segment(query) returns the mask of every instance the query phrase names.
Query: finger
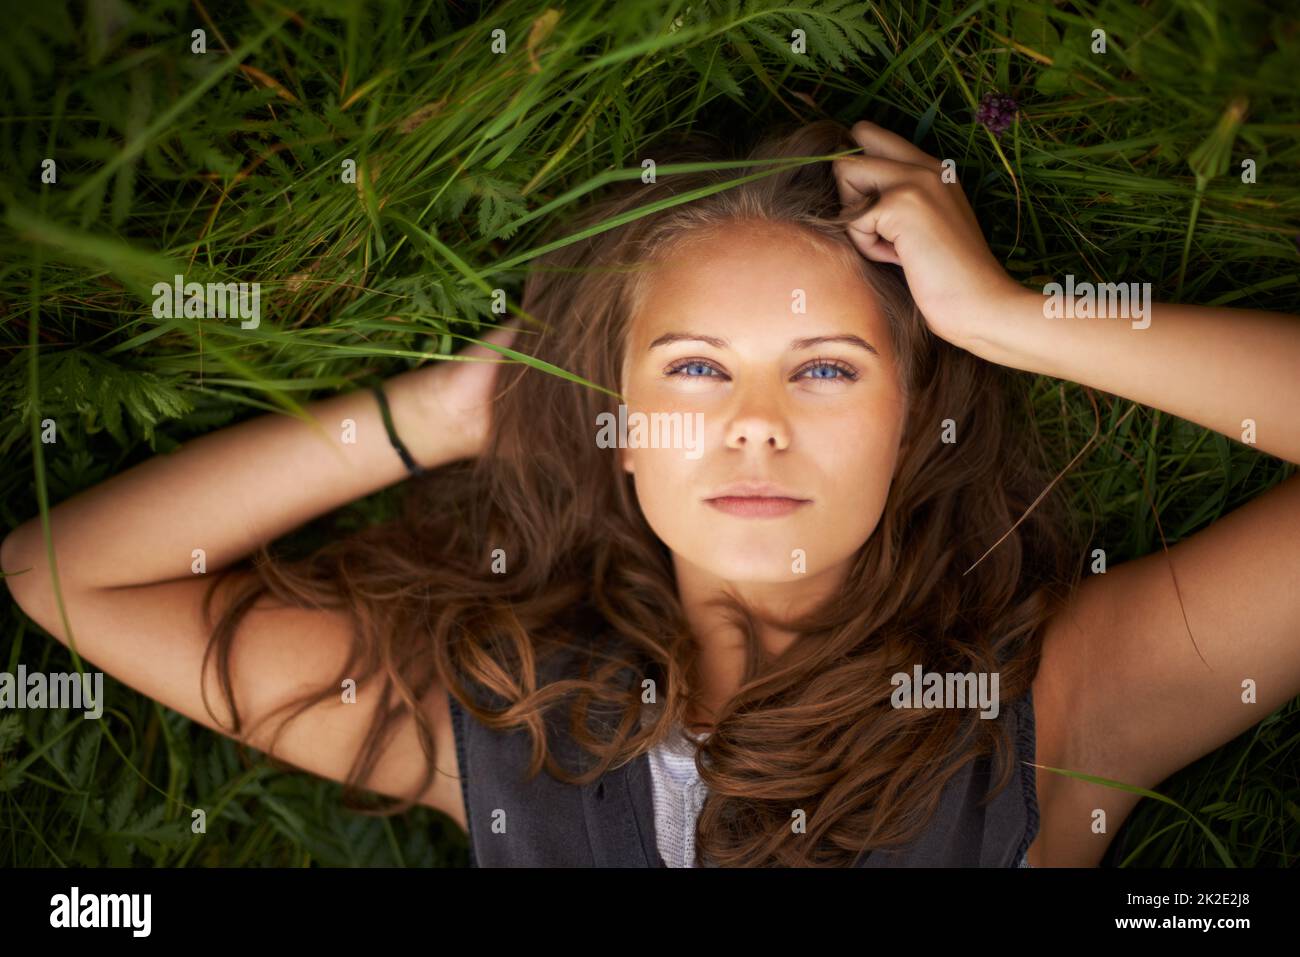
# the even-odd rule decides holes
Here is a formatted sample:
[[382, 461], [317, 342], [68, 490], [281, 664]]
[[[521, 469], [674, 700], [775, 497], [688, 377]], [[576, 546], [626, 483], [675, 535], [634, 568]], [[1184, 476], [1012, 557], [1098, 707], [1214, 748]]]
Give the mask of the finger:
[[842, 204], [847, 207], [859, 202], [866, 196], [881, 195], [891, 188], [903, 184], [917, 183], [931, 174], [914, 165], [880, 157], [849, 156], [832, 161], [833, 171]]
[[865, 237], [874, 235], [893, 248], [899, 239], [910, 198], [896, 192], [884, 195], [861, 216], [851, 222], [849, 228], [851, 235], [855, 233]]
[[515, 341], [520, 325], [520, 320], [516, 318], [506, 324], [493, 330], [480, 338], [484, 341], [508, 347]]
[[851, 226], [850, 235], [855, 245], [864, 257], [873, 261], [891, 263], [901, 266], [901, 261], [893, 244], [880, 237], [878, 233], [861, 231]]
[[456, 338], [464, 339], [467, 344], [457, 355], [468, 358], [496, 358], [504, 355], [499, 350], [491, 347], [492, 345], [509, 349], [516, 338], [519, 324], [517, 319], [505, 325], [494, 329], [478, 337], [451, 334]]
[[863, 120], [854, 124], [850, 131], [853, 138], [868, 154], [923, 167], [934, 172], [941, 172], [942, 168], [940, 161], [902, 137], [870, 121]]

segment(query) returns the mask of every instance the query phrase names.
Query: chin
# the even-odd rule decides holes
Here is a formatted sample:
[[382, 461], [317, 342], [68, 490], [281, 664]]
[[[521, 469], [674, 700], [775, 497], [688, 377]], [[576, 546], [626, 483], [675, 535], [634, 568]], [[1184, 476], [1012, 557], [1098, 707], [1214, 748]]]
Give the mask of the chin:
[[751, 543], [730, 548], [720, 548], [715, 545], [708, 553], [691, 560], [688, 552], [685, 556], [694, 564], [722, 580], [735, 583], [770, 584], [788, 583], [807, 578], [807, 572], [792, 571], [793, 558], [791, 554], [794, 546], [786, 547], [782, 544], [770, 544], [759, 547]]

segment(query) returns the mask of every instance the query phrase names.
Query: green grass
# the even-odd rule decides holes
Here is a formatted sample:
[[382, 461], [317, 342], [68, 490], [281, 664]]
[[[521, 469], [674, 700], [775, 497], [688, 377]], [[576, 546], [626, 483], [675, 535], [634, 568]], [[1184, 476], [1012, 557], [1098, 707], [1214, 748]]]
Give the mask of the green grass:
[[[464, 4], [322, 2], [236, 5], [140, 0], [127, 4], [20, 4], [0, 38], [0, 202], [0, 511], [6, 527], [181, 441], [265, 410], [293, 409], [373, 371], [387, 375], [454, 352], [455, 341], [494, 321], [488, 289], [516, 294], [552, 222], [613, 177], [637, 176], [657, 134], [699, 127], [747, 142], [773, 121], [872, 118], [955, 163], [996, 255], [1025, 283], [1063, 276], [1150, 282], [1156, 299], [1296, 311], [1300, 260], [1300, 24], [1266, 3], [890, 3], [569, 3], [552, 22], [543, 3]], [[245, 769], [233, 744], [109, 679], [105, 719], [86, 722], [55, 710], [0, 715], [0, 861], [4, 864], [462, 864], [466, 848], [455, 827], [430, 811], [383, 820], [339, 810], [337, 786], [255, 761]], [[1099, 435], [1063, 488], [1111, 564], [1176, 542], [1285, 477], [1292, 467], [1173, 417], [1099, 394], [1099, 425], [1085, 389], [1025, 376], [1042, 445], [1063, 468], [1099, 429]], [[1294, 703], [1157, 788], [1180, 807], [1145, 799], [1112, 844], [1110, 864], [1292, 866], [1298, 858], [1300, 716]], [[179, 271], [202, 282], [256, 277], [263, 285], [263, 323], [253, 330], [225, 320], [154, 320], [150, 285]], [[67, 671], [72, 656], [6, 603], [0, 667]], [[391, 489], [304, 528], [280, 544], [297, 549], [392, 513]], [[972, 119], [980, 96], [995, 89], [1019, 100], [1018, 120], [999, 140]], [[36, 432], [43, 417], [59, 421], [59, 443], [43, 447]], [[190, 809], [209, 808], [206, 839], [192, 839]], [[207, 30], [208, 54], [190, 53], [190, 30]], [[807, 30], [807, 54], [791, 54], [789, 32]], [[508, 54], [491, 54], [491, 29], [506, 30]], [[57, 184], [41, 184], [42, 159], [57, 160]], [[1094, 27], [1106, 30], [1107, 53], [1089, 51]], [[1257, 183], [1241, 182], [1241, 160], [1256, 161]], [[355, 186], [340, 180], [347, 159], [359, 170]]]

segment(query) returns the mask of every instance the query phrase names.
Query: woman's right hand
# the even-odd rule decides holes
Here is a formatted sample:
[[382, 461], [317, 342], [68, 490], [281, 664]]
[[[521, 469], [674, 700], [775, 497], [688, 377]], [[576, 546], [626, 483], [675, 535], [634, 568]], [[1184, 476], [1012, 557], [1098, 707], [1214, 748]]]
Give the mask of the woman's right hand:
[[[490, 429], [492, 405], [496, 392], [496, 383], [501, 365], [511, 361], [494, 350], [475, 343], [456, 354], [458, 358], [438, 361], [429, 370], [429, 377], [425, 394], [432, 412], [442, 423], [446, 431], [446, 446], [455, 458], [476, 458], [484, 450]], [[515, 339], [519, 323], [517, 319], [480, 337], [482, 341], [509, 348]]]

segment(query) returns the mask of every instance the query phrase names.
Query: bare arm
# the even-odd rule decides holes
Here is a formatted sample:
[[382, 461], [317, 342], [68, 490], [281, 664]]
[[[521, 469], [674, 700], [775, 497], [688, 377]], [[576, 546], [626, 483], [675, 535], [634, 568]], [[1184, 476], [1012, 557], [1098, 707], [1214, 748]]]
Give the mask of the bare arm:
[[[365, 389], [312, 402], [304, 407], [320, 428], [285, 414], [269, 413], [192, 440], [171, 454], [160, 454], [50, 509], [50, 524], [60, 584], [84, 588], [109, 588], [166, 581], [191, 575], [192, 549], [203, 548], [208, 572], [219, 570], [305, 522], [405, 478], [409, 473], [388, 439], [375, 396]], [[385, 386], [396, 431], [421, 466], [432, 467], [461, 456], [460, 445], [449, 439], [448, 419], [435, 400], [433, 385], [439, 366], [426, 366], [390, 378]], [[33, 570], [12, 580], [14, 588], [26, 587], [20, 579], [49, 575], [39, 515], [15, 529], [4, 541], [0, 559], [8, 574], [28, 567]], [[354, 422], [355, 444], [343, 442], [345, 419]]]
[[[59, 612], [39, 516], [21, 525], [0, 544], [0, 563], [13, 598], [30, 617], [66, 645], [71, 630], [78, 651], [97, 668], [213, 730], [233, 736], [231, 720], [212, 670], [203, 685], [204, 655], [211, 636], [199, 610], [213, 573], [304, 521], [405, 478], [407, 469], [389, 442], [374, 395], [363, 390], [310, 403], [305, 410], [326, 429], [324, 436], [299, 419], [272, 413], [199, 438], [173, 454], [159, 455], [53, 508], [50, 521], [64, 616]], [[344, 611], [279, 606], [263, 598], [243, 618], [231, 660], [233, 691], [246, 729], [240, 740], [265, 751], [278, 722], [260, 720], [302, 692], [332, 682], [349, 655], [353, 622]], [[463, 362], [424, 367], [389, 379], [385, 388], [397, 433], [419, 464], [427, 467], [478, 454], [485, 436], [494, 363]], [[358, 687], [355, 704], [331, 699], [314, 705], [286, 727], [274, 750], [278, 757], [325, 778], [344, 781], [376, 711], [378, 697], [367, 684]], [[438, 682], [421, 701], [435, 732], [439, 775], [417, 800], [464, 822], [445, 688]], [[380, 793], [403, 797], [418, 782], [424, 759], [413, 715], [405, 715], [365, 785]], [[236, 585], [254, 573], [228, 568], [230, 578], [216, 594], [211, 613], [221, 616]], [[206, 549], [208, 574], [192, 574], [192, 548]], [[355, 421], [355, 445], [341, 441], [346, 418]], [[484, 359], [493, 352], [476, 345], [464, 354]]]
[[1293, 463], [1300, 463], [1300, 430], [1295, 423], [1296, 410], [1300, 408], [1300, 318], [1280, 313], [1217, 307], [1152, 303], [1147, 317], [1134, 318], [1133, 309], [1105, 318], [1045, 318], [1043, 294], [1026, 290], [989, 303], [995, 317], [981, 323], [959, 345], [989, 361], [1094, 387], [1174, 414]]

